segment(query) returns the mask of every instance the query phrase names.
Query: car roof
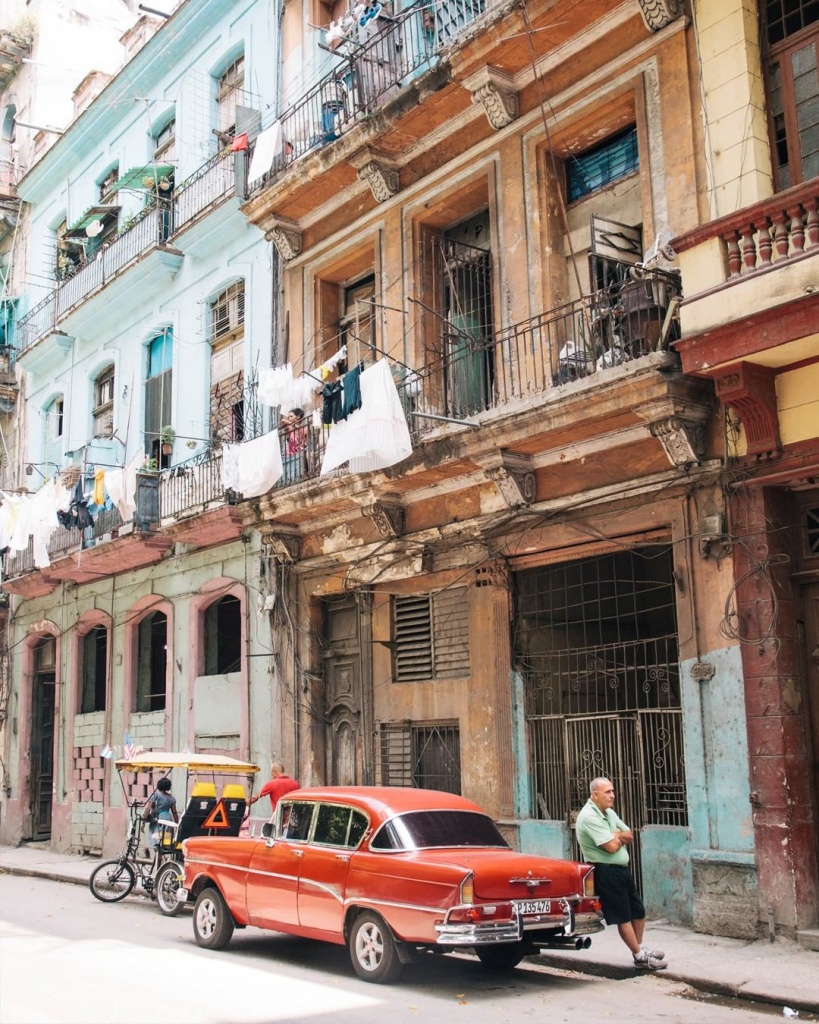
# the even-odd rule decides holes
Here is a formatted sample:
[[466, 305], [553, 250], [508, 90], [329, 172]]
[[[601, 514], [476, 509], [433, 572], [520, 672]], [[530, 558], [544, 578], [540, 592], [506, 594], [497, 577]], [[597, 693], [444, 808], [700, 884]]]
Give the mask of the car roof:
[[386, 818], [409, 811], [426, 810], [457, 810], [486, 814], [477, 804], [460, 796], [441, 791], [414, 788], [363, 786], [327, 786], [323, 787], [308, 787], [289, 792], [282, 800], [295, 801], [306, 799], [313, 801], [342, 802], [357, 806]]

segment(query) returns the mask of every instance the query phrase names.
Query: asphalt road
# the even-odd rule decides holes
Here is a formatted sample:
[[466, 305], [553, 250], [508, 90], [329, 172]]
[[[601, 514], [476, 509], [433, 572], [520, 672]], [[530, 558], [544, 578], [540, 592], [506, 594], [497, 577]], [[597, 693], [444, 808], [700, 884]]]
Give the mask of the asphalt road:
[[200, 949], [193, 941], [190, 910], [175, 919], [164, 918], [152, 903], [136, 895], [114, 905], [101, 904], [80, 886], [15, 876], [0, 876], [0, 1024], [296, 1024], [417, 1024], [489, 1024], [627, 1021], [631, 1024], [724, 1024], [773, 1021], [771, 1011], [695, 1000], [685, 987], [656, 975], [613, 981], [535, 966], [522, 966], [502, 976], [489, 974], [476, 960], [464, 956], [424, 957], [421, 963], [406, 968], [398, 983], [388, 987], [362, 982], [354, 974], [345, 948], [249, 929], [237, 932], [226, 951], [215, 953]]

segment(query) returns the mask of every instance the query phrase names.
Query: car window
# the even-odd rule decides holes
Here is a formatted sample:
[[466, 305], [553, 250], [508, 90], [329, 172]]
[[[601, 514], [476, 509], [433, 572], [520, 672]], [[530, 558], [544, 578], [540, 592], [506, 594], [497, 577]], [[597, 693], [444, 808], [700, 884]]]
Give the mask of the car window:
[[318, 807], [313, 838], [313, 842], [320, 844], [353, 848], [357, 845], [366, 830], [368, 822], [366, 816], [352, 808], [329, 804], [323, 804]]
[[304, 802], [286, 803], [282, 808], [277, 837], [300, 841], [306, 841], [309, 835], [315, 807], [314, 803]]
[[477, 812], [449, 810], [411, 812], [397, 817], [384, 825], [370, 844], [372, 849], [414, 849], [450, 847], [509, 847], [492, 820], [487, 816]]

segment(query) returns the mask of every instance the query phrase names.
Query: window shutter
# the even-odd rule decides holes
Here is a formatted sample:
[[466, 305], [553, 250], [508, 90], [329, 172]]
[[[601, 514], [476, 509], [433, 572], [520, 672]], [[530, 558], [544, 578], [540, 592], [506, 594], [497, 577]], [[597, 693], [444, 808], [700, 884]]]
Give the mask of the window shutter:
[[394, 601], [395, 673], [395, 681], [407, 681], [430, 680], [433, 675], [431, 604], [429, 595], [395, 596]]
[[434, 649], [434, 677], [439, 678], [456, 678], [470, 675], [468, 599], [466, 587], [458, 587], [439, 592], [432, 598]]

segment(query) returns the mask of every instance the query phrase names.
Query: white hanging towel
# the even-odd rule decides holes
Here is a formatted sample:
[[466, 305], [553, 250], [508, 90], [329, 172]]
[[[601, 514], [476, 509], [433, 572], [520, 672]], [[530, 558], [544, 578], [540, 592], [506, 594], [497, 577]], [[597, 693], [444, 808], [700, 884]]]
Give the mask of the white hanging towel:
[[283, 468], [279, 432], [275, 430], [253, 440], [237, 445], [228, 445], [223, 448], [222, 480], [224, 485], [241, 493], [245, 499], [266, 494], [283, 475]]
[[138, 451], [127, 466], [123, 469], [115, 469], [106, 471], [105, 478], [105, 487], [111, 500], [117, 508], [124, 522], [130, 522], [136, 509], [136, 491], [137, 473], [144, 460], [144, 452]]
[[291, 363], [280, 367], [262, 369], [259, 374], [258, 395], [259, 401], [266, 405], [275, 407], [290, 408], [293, 403], [294, 385], [293, 373]]
[[58, 528], [60, 524], [57, 518], [57, 500], [56, 489], [53, 481], [49, 481], [29, 500], [32, 530], [34, 565], [38, 568], [46, 568], [51, 564], [48, 552], [48, 542], [54, 530]]
[[360, 377], [361, 407], [330, 429], [321, 469], [322, 475], [349, 461], [350, 472], [359, 473], [386, 468], [407, 458], [413, 451], [406, 419], [387, 360], [382, 359], [362, 372]]
[[252, 185], [255, 181], [271, 170], [274, 160], [282, 151], [282, 132], [280, 122], [276, 121], [257, 136], [248, 172], [248, 185]]

